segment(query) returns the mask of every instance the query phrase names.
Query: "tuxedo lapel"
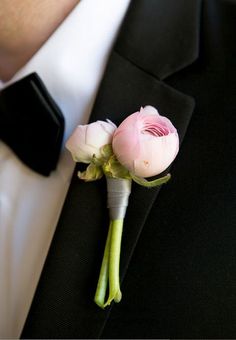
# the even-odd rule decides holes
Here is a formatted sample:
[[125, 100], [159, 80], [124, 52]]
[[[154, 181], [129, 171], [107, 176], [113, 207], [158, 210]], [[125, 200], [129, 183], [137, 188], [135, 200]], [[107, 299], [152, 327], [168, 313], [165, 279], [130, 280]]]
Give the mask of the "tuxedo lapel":
[[116, 51], [124, 55], [135, 64], [159, 79], [163, 79], [191, 64], [198, 57], [199, 51], [199, 44], [201, 0], [180, 0], [176, 1], [172, 0], [151, 0], [147, 1], [137, 0], [132, 2], [127, 14], [115, 47]]
[[[104, 180], [92, 183], [84, 183], [78, 179], [75, 172], [71, 185], [44, 269], [24, 332], [22, 337], [64, 337], [97, 338], [101, 332], [112, 308], [103, 311], [94, 304], [93, 300], [103, 253], [108, 224], [108, 212], [106, 208], [106, 189]], [[161, 29], [166, 30], [166, 24], [155, 27], [155, 19], [151, 20], [152, 30], [148, 27], [150, 11], [146, 1], [133, 1], [130, 8], [114, 50], [111, 55], [91, 116], [90, 121], [109, 119], [118, 124], [129, 114], [138, 110], [141, 106], [150, 105], [156, 106], [160, 113], [171, 119], [178, 130], [182, 142], [188, 126], [194, 106], [193, 99], [168, 86], [160, 80], [190, 63], [196, 58], [198, 41], [197, 14], [194, 20], [188, 20], [188, 31], [186, 25], [177, 35], [191, 32], [188, 39], [193, 40], [190, 54], [189, 50], [176, 62], [172, 56], [182, 53], [178, 44], [174, 44], [178, 50], [171, 50], [173, 65], [164, 58], [158, 63], [158, 51], [160, 44], [155, 50], [155, 41], [151, 41], [151, 56], [147, 57], [149, 50], [147, 44], [151, 31], [156, 31], [154, 36], [162, 34]], [[160, 188], [148, 189], [133, 185], [130, 201], [125, 221], [121, 257], [121, 278], [124, 279], [132, 254], [153, 203], [157, 197]], [[171, 17], [165, 17], [165, 9], [170, 12], [171, 5], [176, 6], [174, 1], [150, 1], [150, 9], [159, 15], [157, 11], [162, 10], [163, 17], [162, 21], [174, 20], [173, 11]], [[198, 1], [192, 1], [192, 13], [199, 13], [196, 9]], [[179, 0], [178, 4], [179, 11], [184, 9], [186, 2]], [[142, 31], [140, 43], [141, 50], [138, 49], [138, 40], [135, 34], [135, 29], [138, 35]], [[157, 59], [158, 67], [154, 67], [154, 59]], [[172, 41], [168, 41], [166, 54]], [[172, 40], [176, 39], [173, 32]], [[187, 41], [183, 45], [188, 47]]]

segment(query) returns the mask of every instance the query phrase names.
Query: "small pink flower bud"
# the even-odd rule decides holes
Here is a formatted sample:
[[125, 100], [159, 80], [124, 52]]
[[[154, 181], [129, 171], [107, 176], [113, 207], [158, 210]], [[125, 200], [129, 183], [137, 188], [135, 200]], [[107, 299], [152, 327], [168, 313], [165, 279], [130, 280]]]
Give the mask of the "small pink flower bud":
[[103, 146], [111, 143], [113, 134], [116, 128], [115, 124], [109, 121], [106, 122], [102, 121], [97, 121], [87, 125], [79, 125], [68, 140], [66, 144], [66, 147], [72, 154], [73, 159], [77, 162], [90, 163], [94, 154], [98, 158], [101, 156], [100, 149]]

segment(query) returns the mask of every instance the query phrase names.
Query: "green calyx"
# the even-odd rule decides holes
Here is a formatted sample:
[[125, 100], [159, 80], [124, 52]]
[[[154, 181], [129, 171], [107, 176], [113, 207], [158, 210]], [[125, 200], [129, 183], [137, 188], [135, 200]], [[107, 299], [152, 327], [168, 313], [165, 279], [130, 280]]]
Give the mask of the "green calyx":
[[108, 161], [104, 163], [103, 167], [103, 171], [105, 175], [109, 177], [116, 178], [131, 179], [131, 177], [128, 170], [123, 166], [121, 165], [115, 156], [116, 155], [112, 155], [108, 160]]
[[104, 175], [108, 177], [116, 178], [131, 179], [138, 184], [145, 187], [149, 188], [159, 186], [169, 181], [171, 175], [169, 174], [151, 181], [149, 181], [141, 177], [139, 177], [129, 172], [129, 170], [122, 165], [117, 159], [113, 152], [112, 145], [108, 144], [101, 148], [100, 153], [100, 157], [97, 157], [94, 155], [90, 163], [84, 172], [78, 172], [78, 176], [79, 178], [88, 182], [93, 181], [100, 179]]
[[111, 144], [107, 144], [101, 148], [100, 153], [102, 155], [98, 158], [94, 155], [90, 163], [84, 172], [78, 172], [78, 177], [83, 180], [87, 181], [94, 181], [100, 179], [104, 175], [108, 177], [117, 178], [131, 179], [129, 172], [124, 166], [120, 164], [113, 152]]

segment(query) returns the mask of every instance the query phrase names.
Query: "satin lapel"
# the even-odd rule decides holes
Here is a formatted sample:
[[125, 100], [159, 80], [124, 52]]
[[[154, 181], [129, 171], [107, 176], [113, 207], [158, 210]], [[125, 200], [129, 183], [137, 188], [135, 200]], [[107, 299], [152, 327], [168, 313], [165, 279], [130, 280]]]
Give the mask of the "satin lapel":
[[[89, 183], [84, 183], [77, 178], [75, 173], [50, 250], [25, 329], [23, 337], [82, 338], [97, 338], [101, 332], [112, 308], [102, 311], [94, 304], [93, 299], [102, 258], [108, 225], [108, 212], [106, 208], [106, 189], [105, 180]], [[157, 78], [180, 69], [186, 62], [182, 60], [180, 64], [160, 75], [156, 75], [155, 69], [151, 70], [150, 58], [144, 56], [150, 51], [146, 49], [139, 61], [133, 59], [130, 47], [138, 46], [138, 41], [132, 42], [131, 36], [126, 41], [125, 28], [122, 28], [120, 37], [108, 64], [94, 107], [91, 117], [91, 121], [108, 118], [117, 124], [129, 114], [146, 105], [152, 105], [157, 107], [160, 113], [169, 117], [177, 128], [182, 142], [195, 105], [192, 98], [169, 87]], [[121, 277], [124, 279], [132, 254], [149, 212], [160, 189], [145, 189], [134, 184], [125, 221], [122, 244], [121, 265]], [[148, 27], [150, 11], [147, 2], [158, 15], [158, 8], [168, 2], [168, 6], [175, 6], [175, 0], [149, 1], [134, 0], [131, 5], [125, 24], [129, 36], [132, 25], [138, 28], [141, 24], [143, 30]], [[149, 37], [149, 29], [146, 29], [146, 35], [142, 35], [140, 41], [142, 50]], [[187, 2], [178, 0], [179, 7], [183, 8]], [[192, 13], [196, 10], [196, 1], [189, 1], [193, 4]], [[158, 27], [153, 27], [154, 19], [151, 27], [159, 36]], [[195, 33], [193, 46], [197, 46]], [[194, 21], [192, 32], [197, 28]], [[163, 21], [168, 20], [163, 12]], [[187, 58], [188, 62], [192, 62], [194, 58]], [[169, 22], [170, 28], [173, 23]]]
[[163, 79], [191, 64], [198, 57], [199, 49], [199, 31], [201, 4], [201, 0], [192, 0], [188, 1], [184, 0], [150, 0], [146, 1], [142, 0], [137, 0], [132, 2], [126, 17], [115, 48], [118, 53], [124, 55], [136, 65], [158, 78]]

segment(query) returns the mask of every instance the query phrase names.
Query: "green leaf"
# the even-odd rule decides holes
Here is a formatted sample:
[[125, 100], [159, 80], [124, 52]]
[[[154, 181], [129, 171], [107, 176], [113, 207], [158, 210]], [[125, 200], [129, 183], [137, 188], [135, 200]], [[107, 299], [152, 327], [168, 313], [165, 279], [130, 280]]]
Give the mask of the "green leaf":
[[119, 162], [115, 156], [116, 155], [112, 155], [107, 162], [104, 163], [103, 167], [103, 171], [106, 176], [114, 178], [118, 178], [131, 179], [131, 177], [128, 170], [122, 165]]
[[113, 155], [113, 151], [112, 146], [111, 144], [107, 144], [105, 145], [100, 149], [102, 157], [107, 160]]
[[98, 180], [99, 179], [103, 176], [103, 172], [101, 167], [96, 165], [92, 163], [90, 163], [87, 168], [84, 172], [78, 172], [78, 177], [83, 180], [87, 182], [92, 181]]
[[94, 154], [91, 161], [92, 164], [98, 167], [101, 167], [103, 163], [103, 159], [101, 158], [97, 158], [95, 154]]
[[150, 181], [149, 181], [145, 179], [134, 175], [135, 174], [130, 173], [132, 179], [138, 184], [142, 186], [150, 188], [150, 187], [154, 187], [159, 186], [167, 182], [171, 177], [171, 175], [169, 174], [160, 178]]

